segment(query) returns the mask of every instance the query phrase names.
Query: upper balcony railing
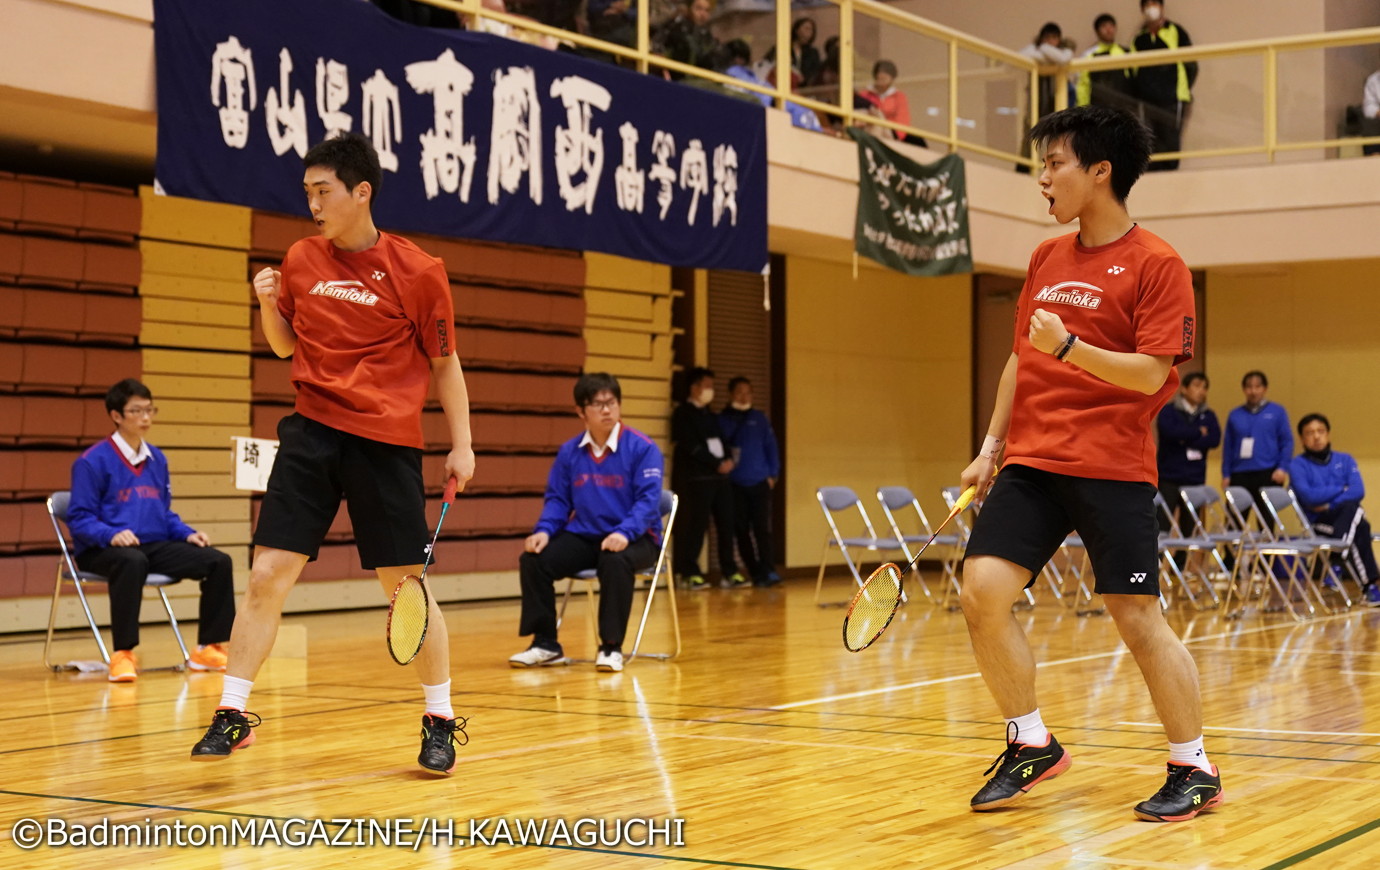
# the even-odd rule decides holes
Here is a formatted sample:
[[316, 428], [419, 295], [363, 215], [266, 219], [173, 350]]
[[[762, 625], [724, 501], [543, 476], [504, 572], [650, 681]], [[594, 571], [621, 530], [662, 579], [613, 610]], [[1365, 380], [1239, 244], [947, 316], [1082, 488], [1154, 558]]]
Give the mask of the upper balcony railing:
[[[649, 0], [636, 0], [635, 44], [623, 46], [483, 6], [481, 0], [420, 0], [459, 13], [477, 29], [506, 30], [603, 54], [647, 74], [683, 76], [741, 93], [766, 95], [778, 109], [789, 103], [815, 111], [826, 128], [858, 125], [924, 140], [932, 149], [969, 152], [988, 161], [1034, 168], [1036, 159], [1024, 135], [1038, 117], [1038, 105], [1030, 96], [1050, 87], [1056, 109], [1070, 105], [1075, 77], [1101, 71], [1120, 70], [1196, 61], [1200, 70], [1182, 150], [1155, 154], [1154, 160], [1231, 158], [1228, 162], [1273, 162], [1285, 153], [1325, 156], [1358, 153], [1363, 145], [1380, 145], [1380, 135], [1360, 136], [1344, 129], [1342, 118], [1347, 104], [1361, 103], [1361, 80], [1354, 81], [1354, 92], [1337, 93], [1336, 80], [1356, 79], [1370, 53], [1358, 47], [1380, 45], [1380, 27], [1073, 60], [1065, 67], [1044, 67], [1018, 52], [938, 24], [874, 0], [822, 0], [808, 12], [820, 32], [837, 38], [837, 70], [827, 83], [792, 89], [792, 76], [778, 75], [773, 83], [756, 83], [654, 54]], [[888, 119], [852, 98], [871, 82], [872, 62], [880, 58], [892, 59], [901, 71], [894, 84], [909, 99], [910, 123]], [[747, 28], [742, 35], [789, 47], [793, 21], [803, 13], [778, 0], [774, 12], [735, 16], [734, 24]]]

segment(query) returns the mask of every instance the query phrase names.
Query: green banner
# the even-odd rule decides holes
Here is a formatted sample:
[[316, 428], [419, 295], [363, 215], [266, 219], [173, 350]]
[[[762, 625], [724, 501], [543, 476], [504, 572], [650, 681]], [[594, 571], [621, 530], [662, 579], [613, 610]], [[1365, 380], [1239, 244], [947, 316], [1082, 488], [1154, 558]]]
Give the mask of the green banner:
[[855, 127], [847, 131], [858, 144], [860, 180], [855, 235], [855, 251], [894, 270], [917, 276], [936, 276], [971, 272], [973, 268], [970, 244], [964, 161], [954, 153], [929, 164], [921, 164], [900, 155], [869, 134]]

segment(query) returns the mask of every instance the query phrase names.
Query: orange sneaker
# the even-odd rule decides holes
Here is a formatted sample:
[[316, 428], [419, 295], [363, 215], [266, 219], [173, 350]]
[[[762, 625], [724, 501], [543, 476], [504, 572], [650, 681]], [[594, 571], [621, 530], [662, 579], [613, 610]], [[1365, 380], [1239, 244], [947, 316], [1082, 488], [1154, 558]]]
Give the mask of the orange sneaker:
[[111, 655], [108, 678], [110, 682], [134, 682], [138, 676], [138, 660], [136, 654], [131, 650], [117, 650]]
[[224, 671], [227, 665], [228, 655], [222, 642], [198, 647], [189, 657], [188, 664], [191, 669], [201, 671]]

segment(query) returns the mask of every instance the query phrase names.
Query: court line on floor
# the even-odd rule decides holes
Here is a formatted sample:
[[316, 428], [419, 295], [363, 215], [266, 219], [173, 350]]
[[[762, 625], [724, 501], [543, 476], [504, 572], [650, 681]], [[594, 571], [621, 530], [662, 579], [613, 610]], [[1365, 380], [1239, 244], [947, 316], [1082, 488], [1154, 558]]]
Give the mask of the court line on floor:
[[[771, 706], [771, 710], [785, 710], [837, 701], [877, 695], [981, 677], [981, 672], [971, 672], [965, 674], [870, 689]], [[1285, 628], [1294, 629], [1298, 623], [1281, 624], [1201, 636], [1183, 641], [1186, 645], [1206, 641], [1274, 631]], [[1131, 654], [1123, 645], [1105, 652], [1037, 663], [1036, 668], [1046, 668]], [[1312, 620], [1314, 624], [1352, 617], [1354, 613], [1344, 613]]]
[[[296, 818], [262, 814], [203, 809], [188, 807], [52, 794], [34, 793], [0, 789], [0, 795], [74, 802], [191, 814], [216, 816], [230, 818], [252, 818], [286, 823]], [[691, 857], [615, 850], [578, 846], [564, 846], [540, 843], [513, 844], [510, 848], [532, 848], [608, 855], [742, 868], [749, 870], [801, 870], [777, 865], [756, 864], [696, 857]], [[320, 819], [325, 826], [341, 826], [335, 819]]]
[[[1380, 737], [1380, 733], [1372, 732], [1326, 731], [1290, 730], [1254, 728], [1245, 728], [1224, 726], [1204, 725], [1202, 730], [1229, 731], [1235, 731], [1252, 733], [1326, 736], [1375, 737]], [[1157, 728], [1162, 727], [1159, 723], [1121, 722], [1118, 725], [1153, 727]]]
[[1360, 826], [1267, 866], [1261, 870], [1282, 870], [1307, 860], [1339, 846], [1351, 840], [1364, 835], [1380, 828], [1380, 818]]

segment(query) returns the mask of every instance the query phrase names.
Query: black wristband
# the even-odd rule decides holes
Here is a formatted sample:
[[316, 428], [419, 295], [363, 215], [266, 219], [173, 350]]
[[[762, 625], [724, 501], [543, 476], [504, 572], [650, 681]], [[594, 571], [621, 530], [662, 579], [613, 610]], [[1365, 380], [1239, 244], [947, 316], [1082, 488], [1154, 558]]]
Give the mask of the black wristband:
[[1067, 338], [1059, 350], [1055, 354], [1057, 360], [1064, 361], [1067, 356], [1078, 339], [1076, 335], [1069, 333]]

